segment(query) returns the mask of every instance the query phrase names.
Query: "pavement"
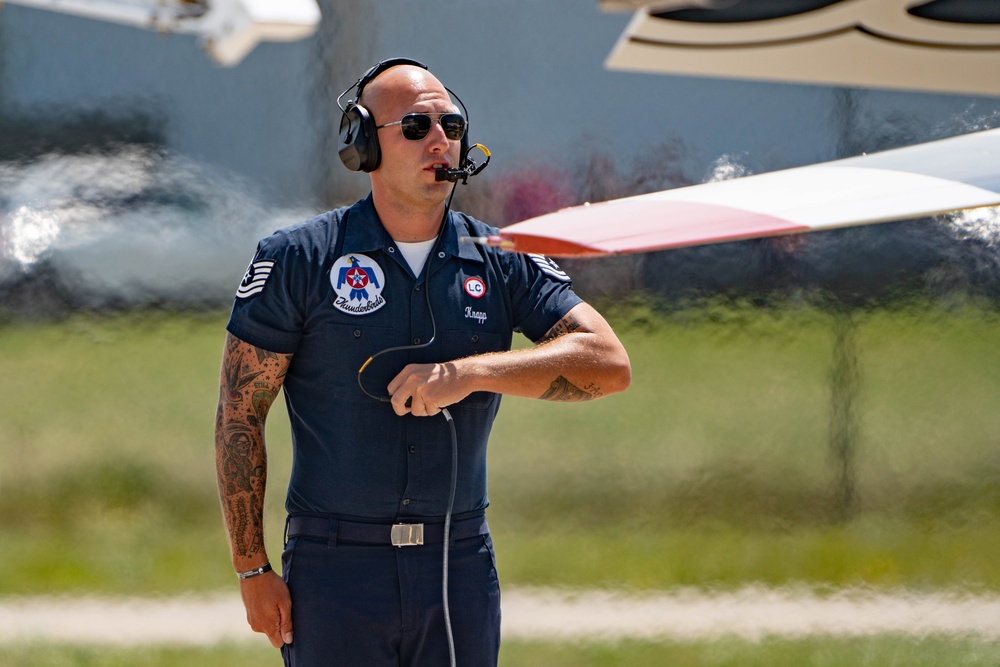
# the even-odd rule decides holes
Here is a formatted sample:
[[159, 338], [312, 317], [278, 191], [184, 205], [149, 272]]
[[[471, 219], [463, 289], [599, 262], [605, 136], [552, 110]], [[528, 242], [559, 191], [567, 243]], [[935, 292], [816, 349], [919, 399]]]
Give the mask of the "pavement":
[[[525, 587], [504, 589], [502, 604], [504, 639], [586, 642], [613, 642], [625, 639], [656, 641], [696, 641], [731, 636], [753, 641], [769, 637], [799, 638], [809, 636], [866, 636], [884, 634], [978, 638], [985, 641], [1000, 641], [1000, 596], [939, 592], [844, 590], [821, 595], [809, 591], [755, 587], [716, 592], [688, 589], [635, 593], [605, 590], [570, 590]], [[108, 597], [0, 597], [0, 642], [39, 641], [81, 644], [139, 645], [148, 644], [205, 646], [223, 642], [265, 642], [265, 638], [250, 631], [238, 593], [132, 598]]]

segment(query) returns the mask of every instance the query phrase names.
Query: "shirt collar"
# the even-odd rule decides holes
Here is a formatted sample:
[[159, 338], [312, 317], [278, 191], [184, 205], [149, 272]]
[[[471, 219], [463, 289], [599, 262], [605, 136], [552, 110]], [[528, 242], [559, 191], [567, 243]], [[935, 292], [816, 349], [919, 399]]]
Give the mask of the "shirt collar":
[[[371, 194], [366, 198], [356, 203], [349, 211], [342, 252], [345, 254], [354, 252], [360, 253], [383, 249], [396, 244], [385, 230], [375, 210]], [[442, 251], [462, 259], [483, 262], [484, 259], [478, 245], [465, 241], [460, 243], [459, 238], [474, 236], [474, 232], [470, 228], [468, 221], [464, 216], [450, 210], [441, 243], [436, 252]]]
[[368, 252], [387, 247], [394, 243], [382, 225], [374, 207], [372, 197], [369, 193], [369, 196], [355, 203], [350, 209], [346, 219], [347, 227], [344, 238], [343, 249], [343, 254]]

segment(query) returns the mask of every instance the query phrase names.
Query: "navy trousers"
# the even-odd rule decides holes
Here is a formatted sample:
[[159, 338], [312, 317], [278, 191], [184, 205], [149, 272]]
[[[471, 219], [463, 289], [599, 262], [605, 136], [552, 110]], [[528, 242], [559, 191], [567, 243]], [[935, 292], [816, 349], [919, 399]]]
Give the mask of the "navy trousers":
[[[281, 648], [286, 667], [448, 667], [449, 655], [442, 597], [442, 544], [400, 547], [347, 544], [329, 545], [326, 540], [303, 536], [289, 539], [282, 557], [283, 576], [291, 592], [294, 642]], [[453, 541], [449, 557], [449, 605], [458, 667], [496, 667], [500, 642], [500, 593], [492, 541], [487, 535]]]

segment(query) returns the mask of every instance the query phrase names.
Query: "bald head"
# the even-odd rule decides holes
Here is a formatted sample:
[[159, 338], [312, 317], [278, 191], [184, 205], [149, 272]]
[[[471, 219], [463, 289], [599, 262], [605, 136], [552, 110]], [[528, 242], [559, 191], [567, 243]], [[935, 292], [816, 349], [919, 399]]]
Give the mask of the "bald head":
[[445, 87], [433, 74], [422, 68], [412, 65], [397, 65], [381, 73], [364, 88], [359, 101], [371, 114], [377, 125], [398, 120], [418, 104], [446, 101], [451, 105], [451, 98]]
[[[441, 117], [459, 111], [449, 92], [435, 76], [421, 67], [409, 64], [399, 64], [384, 70], [368, 82], [360, 93], [358, 104], [366, 109], [378, 133], [375, 166], [367, 170], [371, 181], [372, 200], [383, 226], [395, 240], [402, 242], [424, 241], [434, 238], [440, 229], [445, 202], [455, 185], [451, 182], [437, 178], [441, 171], [455, 168], [461, 161], [462, 144], [460, 138], [450, 138]], [[411, 114], [432, 119], [430, 126], [416, 137], [411, 131], [405, 134], [401, 119]]]

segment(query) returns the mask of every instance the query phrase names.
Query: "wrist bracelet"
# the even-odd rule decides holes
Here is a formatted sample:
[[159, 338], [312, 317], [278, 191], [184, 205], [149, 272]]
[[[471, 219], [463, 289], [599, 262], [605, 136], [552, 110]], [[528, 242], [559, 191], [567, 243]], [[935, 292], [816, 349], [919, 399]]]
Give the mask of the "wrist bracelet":
[[247, 571], [237, 573], [238, 580], [243, 580], [255, 577], [263, 574], [272, 570], [271, 564], [268, 562], [261, 566]]

